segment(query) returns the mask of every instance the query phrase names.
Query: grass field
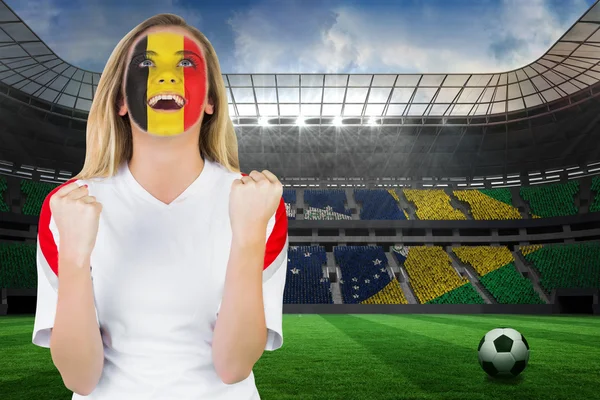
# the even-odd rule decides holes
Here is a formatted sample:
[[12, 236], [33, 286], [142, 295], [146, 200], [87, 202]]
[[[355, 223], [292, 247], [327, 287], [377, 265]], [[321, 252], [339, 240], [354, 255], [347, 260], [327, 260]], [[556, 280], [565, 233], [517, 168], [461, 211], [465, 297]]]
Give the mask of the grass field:
[[[572, 399], [581, 400], [600, 399], [600, 317], [555, 317], [484, 315], [284, 315], [284, 347], [278, 351], [265, 354], [255, 368], [256, 381], [263, 399], [338, 399], [342, 400], [417, 399], [488, 399], [501, 400], [524, 399]], [[70, 393], [62, 385], [59, 375], [53, 367], [48, 350], [31, 345], [32, 316], [0, 317], [0, 400], [70, 399]], [[477, 363], [477, 344], [486, 331], [505, 325], [518, 330], [526, 337], [531, 348], [530, 363], [526, 370], [515, 380], [499, 380], [488, 378]]]

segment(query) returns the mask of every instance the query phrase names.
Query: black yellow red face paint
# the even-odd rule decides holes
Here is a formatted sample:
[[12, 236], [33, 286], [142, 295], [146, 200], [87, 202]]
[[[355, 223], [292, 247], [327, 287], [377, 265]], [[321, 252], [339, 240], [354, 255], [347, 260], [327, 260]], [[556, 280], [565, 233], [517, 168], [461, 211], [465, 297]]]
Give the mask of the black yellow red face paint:
[[199, 121], [206, 101], [207, 91], [207, 69], [202, 50], [192, 38], [184, 35], [170, 32], [159, 32], [150, 34], [140, 39], [135, 46], [126, 74], [125, 91], [126, 102], [131, 118], [143, 130], [155, 135], [170, 136], [183, 133]]

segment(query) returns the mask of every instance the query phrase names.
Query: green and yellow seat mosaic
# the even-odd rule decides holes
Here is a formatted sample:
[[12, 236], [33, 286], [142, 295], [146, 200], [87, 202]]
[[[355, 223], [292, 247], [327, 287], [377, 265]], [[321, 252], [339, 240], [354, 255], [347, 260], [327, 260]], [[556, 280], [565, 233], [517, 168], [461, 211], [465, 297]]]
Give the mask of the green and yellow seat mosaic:
[[42, 182], [37, 182], [29, 180], [21, 180], [20, 187], [21, 187], [21, 191], [25, 196], [25, 202], [22, 208], [22, 214], [28, 215], [39, 216], [44, 200], [52, 190], [59, 185]]
[[374, 295], [367, 299], [361, 302], [361, 304], [409, 304], [400, 286], [400, 284], [396, 278], [394, 278], [380, 291]]
[[33, 288], [37, 288], [36, 253], [36, 244], [14, 243], [0, 243], [0, 288], [12, 288], [16, 289]]
[[419, 303], [423, 304], [427, 303], [436, 304], [448, 303], [457, 304], [484, 304], [483, 300], [467, 278], [461, 277], [452, 266], [451, 259], [442, 247], [415, 246], [408, 248], [408, 253], [403, 264], [409, 276], [411, 285]]
[[580, 186], [580, 182], [575, 180], [564, 183], [554, 183], [537, 186], [523, 187], [520, 188], [520, 194], [523, 199], [529, 202], [530, 211], [533, 218], [540, 218], [562, 216], [576, 215], [579, 211], [575, 203], [575, 195], [579, 192]]
[[451, 204], [451, 200], [444, 190], [436, 189], [403, 189], [403, 192], [407, 199], [416, 206], [416, 215], [419, 220], [465, 220], [468, 218], [459, 210], [454, 208]]
[[6, 203], [5, 198], [5, 193], [8, 187], [7, 185], [7, 181], [5, 177], [0, 176], [0, 212], [9, 212], [10, 208], [8, 204]]
[[497, 189], [465, 190], [457, 190], [453, 191], [454, 196], [461, 201], [468, 203], [471, 209], [472, 216], [476, 220], [506, 220], [523, 219], [519, 210], [512, 205], [512, 196], [510, 190], [502, 187]]
[[462, 246], [452, 250], [463, 263], [472, 266], [479, 276], [480, 282], [500, 304], [540, 304], [544, 303], [537, 293], [534, 289], [532, 283], [518, 272], [514, 264], [514, 259], [510, 250], [506, 247], [478, 246]]
[[522, 250], [526, 260], [539, 272], [541, 287], [548, 292], [558, 288], [571, 289], [577, 289], [600, 288], [600, 242], [587, 242], [586, 243], [558, 244], [540, 246], [536, 250], [526, 252]]
[[600, 176], [595, 176], [592, 180], [591, 189], [593, 197], [594, 196], [592, 201], [589, 207], [589, 212], [600, 212]]

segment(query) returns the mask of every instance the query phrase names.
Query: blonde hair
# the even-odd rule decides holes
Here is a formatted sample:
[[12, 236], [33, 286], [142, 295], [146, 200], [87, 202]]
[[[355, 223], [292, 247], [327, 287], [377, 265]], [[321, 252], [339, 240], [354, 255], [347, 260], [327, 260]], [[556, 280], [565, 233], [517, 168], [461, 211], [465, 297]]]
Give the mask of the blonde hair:
[[202, 44], [207, 65], [208, 77], [208, 97], [213, 100], [214, 108], [213, 114], [204, 114], [201, 126], [199, 144], [201, 155], [220, 164], [232, 172], [239, 172], [239, 164], [237, 138], [230, 118], [226, 91], [217, 56], [213, 47], [206, 37], [197, 29], [187, 24], [183, 18], [172, 14], [159, 14], [144, 21], [128, 33], [117, 45], [109, 58], [99, 81], [95, 96], [88, 117], [86, 135], [86, 154], [83, 168], [75, 178], [82, 179], [114, 176], [122, 162], [131, 160], [133, 148], [130, 123], [127, 116], [121, 117], [118, 113], [119, 102], [123, 100], [121, 92], [129, 49], [133, 44], [147, 29], [158, 26], [175, 26], [185, 28]]

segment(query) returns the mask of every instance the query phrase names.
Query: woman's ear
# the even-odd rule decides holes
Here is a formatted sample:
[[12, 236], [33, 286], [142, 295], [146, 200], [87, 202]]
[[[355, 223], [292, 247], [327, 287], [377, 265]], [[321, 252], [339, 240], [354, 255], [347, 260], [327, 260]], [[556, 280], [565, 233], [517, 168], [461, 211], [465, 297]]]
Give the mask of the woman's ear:
[[123, 117], [124, 116], [127, 114], [128, 110], [123, 97], [122, 97], [118, 100], [117, 104], [118, 110], [118, 114]]
[[205, 106], [204, 113], [207, 114], [212, 115], [214, 112], [214, 103], [212, 99], [212, 98], [209, 97]]

